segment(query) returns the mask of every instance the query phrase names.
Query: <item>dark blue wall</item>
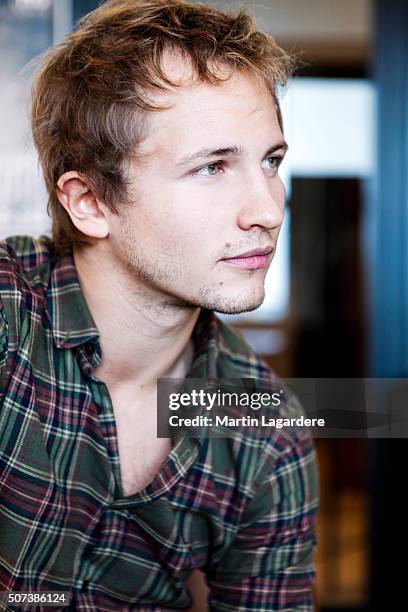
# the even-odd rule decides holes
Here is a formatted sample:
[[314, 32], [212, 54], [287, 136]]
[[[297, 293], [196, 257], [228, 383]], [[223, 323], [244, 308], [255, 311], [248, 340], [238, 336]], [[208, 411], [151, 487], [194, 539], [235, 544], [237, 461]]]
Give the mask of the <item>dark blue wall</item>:
[[85, 14], [91, 11], [95, 8], [102, 3], [101, 0], [73, 0], [73, 11], [74, 23], [81, 17]]
[[[372, 236], [369, 259], [372, 294], [371, 374], [380, 377], [408, 377], [408, 137], [408, 2], [404, 0], [375, 0], [376, 25], [375, 48], [375, 76], [378, 92], [377, 123], [378, 135], [377, 158], [378, 170], [372, 207]], [[404, 479], [408, 448], [406, 439], [371, 440], [370, 472], [371, 478], [371, 599], [370, 612], [398, 611], [406, 608], [406, 564], [403, 559], [408, 546]]]
[[378, 93], [378, 109], [377, 122], [378, 136], [377, 159], [378, 170], [373, 201], [371, 253], [370, 257], [372, 297], [372, 340], [370, 351], [372, 376], [408, 377], [408, 2], [404, 0], [376, 0], [375, 77]]

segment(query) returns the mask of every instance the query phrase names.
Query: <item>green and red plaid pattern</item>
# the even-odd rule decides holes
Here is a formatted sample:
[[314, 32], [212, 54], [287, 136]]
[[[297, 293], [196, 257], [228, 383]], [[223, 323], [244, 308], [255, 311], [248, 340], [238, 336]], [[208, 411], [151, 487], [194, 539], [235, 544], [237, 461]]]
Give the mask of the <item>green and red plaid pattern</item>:
[[[0, 243], [0, 590], [25, 591], [67, 591], [73, 596], [68, 610], [93, 612], [173, 610], [188, 609], [192, 602], [184, 582], [191, 571], [199, 567], [205, 574], [209, 589], [209, 610], [218, 611], [312, 610], [318, 493], [317, 467], [314, 443], [306, 430], [289, 436], [281, 429], [269, 438], [238, 437], [201, 439], [182, 437], [173, 440], [172, 451], [153, 481], [139, 493], [124, 498], [121, 486], [117, 436], [112, 405], [107, 386], [91, 374], [102, 358], [98, 332], [83, 296], [71, 254], [59, 258], [53, 255], [49, 237], [13, 236]], [[195, 354], [189, 378], [253, 378], [264, 383], [275, 379], [275, 375], [241, 338], [210, 311], [203, 309], [194, 331]], [[281, 410], [296, 414], [302, 411], [294, 398]]]

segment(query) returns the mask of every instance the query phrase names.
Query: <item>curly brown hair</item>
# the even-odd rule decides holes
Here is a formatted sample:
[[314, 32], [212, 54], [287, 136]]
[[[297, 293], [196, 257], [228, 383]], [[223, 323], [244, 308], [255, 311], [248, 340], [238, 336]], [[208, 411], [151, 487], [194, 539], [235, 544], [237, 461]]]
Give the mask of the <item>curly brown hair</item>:
[[190, 61], [196, 80], [216, 85], [224, 79], [215, 69], [216, 65], [238, 70], [247, 70], [265, 83], [273, 98], [281, 126], [282, 122], [278, 100], [278, 89], [285, 85], [294, 68], [294, 58], [278, 46], [270, 35], [257, 30], [254, 17], [241, 8], [235, 13], [225, 13], [203, 4], [193, 4], [185, 0], [110, 0], [80, 20], [75, 31], [60, 44], [47, 52], [33, 86], [32, 129], [49, 196], [48, 213], [52, 219], [52, 241], [57, 252], [64, 253], [70, 248], [93, 244], [94, 240], [76, 229], [57, 197], [56, 184], [61, 175], [72, 170], [86, 176], [95, 194], [113, 213], [118, 214], [120, 206], [128, 203], [125, 165], [138, 157], [138, 146], [146, 136], [149, 113], [166, 108], [152, 104], [147, 93], [181, 86], [168, 78], [162, 69], [163, 52], [168, 50], [177, 52]]

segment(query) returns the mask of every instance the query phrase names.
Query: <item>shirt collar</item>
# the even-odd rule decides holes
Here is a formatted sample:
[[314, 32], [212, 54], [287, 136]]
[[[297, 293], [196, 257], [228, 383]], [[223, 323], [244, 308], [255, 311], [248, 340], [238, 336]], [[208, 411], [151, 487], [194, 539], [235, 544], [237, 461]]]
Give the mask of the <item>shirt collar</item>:
[[218, 319], [212, 311], [203, 308], [193, 331], [194, 353], [193, 361], [186, 378], [216, 378], [218, 375], [220, 350], [221, 346], [220, 323]]
[[57, 258], [52, 269], [46, 295], [47, 311], [55, 343], [58, 348], [72, 348], [99, 337], [98, 331], [82, 292], [72, 253]]

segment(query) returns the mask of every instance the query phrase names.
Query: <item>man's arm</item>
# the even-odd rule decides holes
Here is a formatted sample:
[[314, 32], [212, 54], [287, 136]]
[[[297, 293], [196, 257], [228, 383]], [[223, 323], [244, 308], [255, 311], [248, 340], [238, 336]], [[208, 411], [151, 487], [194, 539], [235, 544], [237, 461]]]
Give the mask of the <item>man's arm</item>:
[[209, 567], [205, 577], [210, 590], [209, 601], [210, 611], [263, 611], [276, 610], [312, 612], [315, 575], [314, 556], [316, 540], [316, 519], [318, 500], [318, 480], [315, 448], [311, 437], [304, 435], [268, 470], [256, 492], [246, 508], [240, 528], [231, 547], [214, 569]]

